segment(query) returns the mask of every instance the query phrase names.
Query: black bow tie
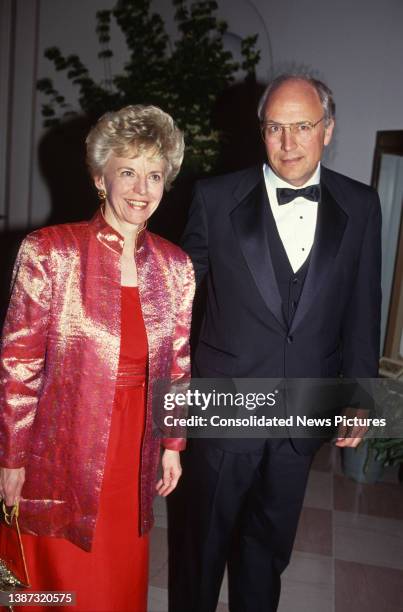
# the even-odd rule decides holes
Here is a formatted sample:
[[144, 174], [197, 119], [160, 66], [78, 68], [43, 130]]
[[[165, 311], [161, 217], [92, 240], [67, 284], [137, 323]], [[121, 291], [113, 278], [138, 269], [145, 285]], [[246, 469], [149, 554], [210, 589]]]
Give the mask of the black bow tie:
[[298, 197], [303, 197], [314, 202], [319, 202], [320, 196], [320, 184], [316, 184], [303, 188], [299, 189], [285, 188], [276, 188], [278, 203], [280, 205], [286, 204]]

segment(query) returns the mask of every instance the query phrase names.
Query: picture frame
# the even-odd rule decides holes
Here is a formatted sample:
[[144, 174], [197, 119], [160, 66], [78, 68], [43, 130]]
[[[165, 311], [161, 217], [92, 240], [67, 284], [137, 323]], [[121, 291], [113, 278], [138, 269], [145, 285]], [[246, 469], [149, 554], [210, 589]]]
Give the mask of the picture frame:
[[384, 351], [384, 356], [394, 360], [401, 361], [403, 368], [403, 212], [400, 223], [399, 235], [392, 289], [386, 332]]
[[403, 369], [403, 215], [402, 211], [403, 199], [403, 130], [377, 131], [371, 184], [378, 191], [381, 201], [383, 221], [382, 238], [382, 280], [383, 302], [381, 328], [381, 360], [380, 369], [395, 377], [401, 365]]

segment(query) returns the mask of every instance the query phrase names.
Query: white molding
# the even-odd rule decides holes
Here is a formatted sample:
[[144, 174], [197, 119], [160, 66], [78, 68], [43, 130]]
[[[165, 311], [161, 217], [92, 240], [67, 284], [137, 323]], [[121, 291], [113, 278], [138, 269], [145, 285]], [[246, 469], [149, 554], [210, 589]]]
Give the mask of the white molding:
[[7, 202], [9, 181], [8, 173], [9, 149], [9, 142], [10, 128], [9, 123], [10, 101], [10, 84], [12, 77], [11, 63], [12, 59], [13, 9], [12, 4], [12, 0], [0, 0], [0, 230], [7, 228], [7, 222], [6, 218], [8, 210]]
[[24, 229], [29, 228], [31, 219], [32, 197], [32, 181], [34, 142], [36, 87], [37, 74], [38, 44], [39, 0], [14, 0], [13, 5], [15, 9], [15, 34], [13, 42], [13, 77], [9, 99], [10, 107], [8, 111], [9, 123], [9, 146], [7, 152], [9, 174], [8, 205], [9, 209], [8, 218], [8, 229]]

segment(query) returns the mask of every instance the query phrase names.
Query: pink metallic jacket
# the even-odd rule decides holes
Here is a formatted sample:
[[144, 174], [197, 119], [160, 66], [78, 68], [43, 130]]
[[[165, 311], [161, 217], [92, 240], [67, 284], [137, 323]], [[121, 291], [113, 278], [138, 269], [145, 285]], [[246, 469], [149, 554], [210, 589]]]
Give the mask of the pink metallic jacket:
[[[11, 300], [4, 328], [0, 367], [0, 467], [26, 467], [26, 476], [20, 507], [20, 523], [23, 530], [32, 534], [64, 537], [86, 550], [91, 548], [108, 442], [120, 349], [120, 261], [124, 239], [105, 222], [99, 212], [91, 221], [49, 227], [33, 232], [24, 240], [16, 262]], [[188, 340], [194, 285], [192, 264], [182, 250], [159, 236], [144, 230], [138, 236], [136, 250], [139, 291], [149, 348], [146, 428], [141, 457], [141, 532], [145, 533], [153, 525], [152, 507], [161, 439], [154, 438], [151, 409], [153, 384], [160, 379], [176, 383], [189, 379], [190, 371]], [[166, 448], [181, 450], [185, 441], [178, 438], [167, 438], [161, 441]]]

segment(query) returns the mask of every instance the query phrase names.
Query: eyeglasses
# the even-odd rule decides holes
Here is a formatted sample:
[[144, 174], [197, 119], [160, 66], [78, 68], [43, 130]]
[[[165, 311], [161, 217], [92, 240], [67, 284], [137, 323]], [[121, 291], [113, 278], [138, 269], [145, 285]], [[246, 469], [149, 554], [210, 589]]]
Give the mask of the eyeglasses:
[[319, 120], [314, 123], [309, 121], [300, 122], [287, 124], [283, 124], [271, 122], [267, 123], [262, 123], [261, 128], [262, 137], [264, 141], [276, 142], [281, 140], [284, 134], [286, 129], [288, 129], [295, 139], [299, 142], [309, 142], [312, 137], [316, 126], [326, 118], [323, 115]]

